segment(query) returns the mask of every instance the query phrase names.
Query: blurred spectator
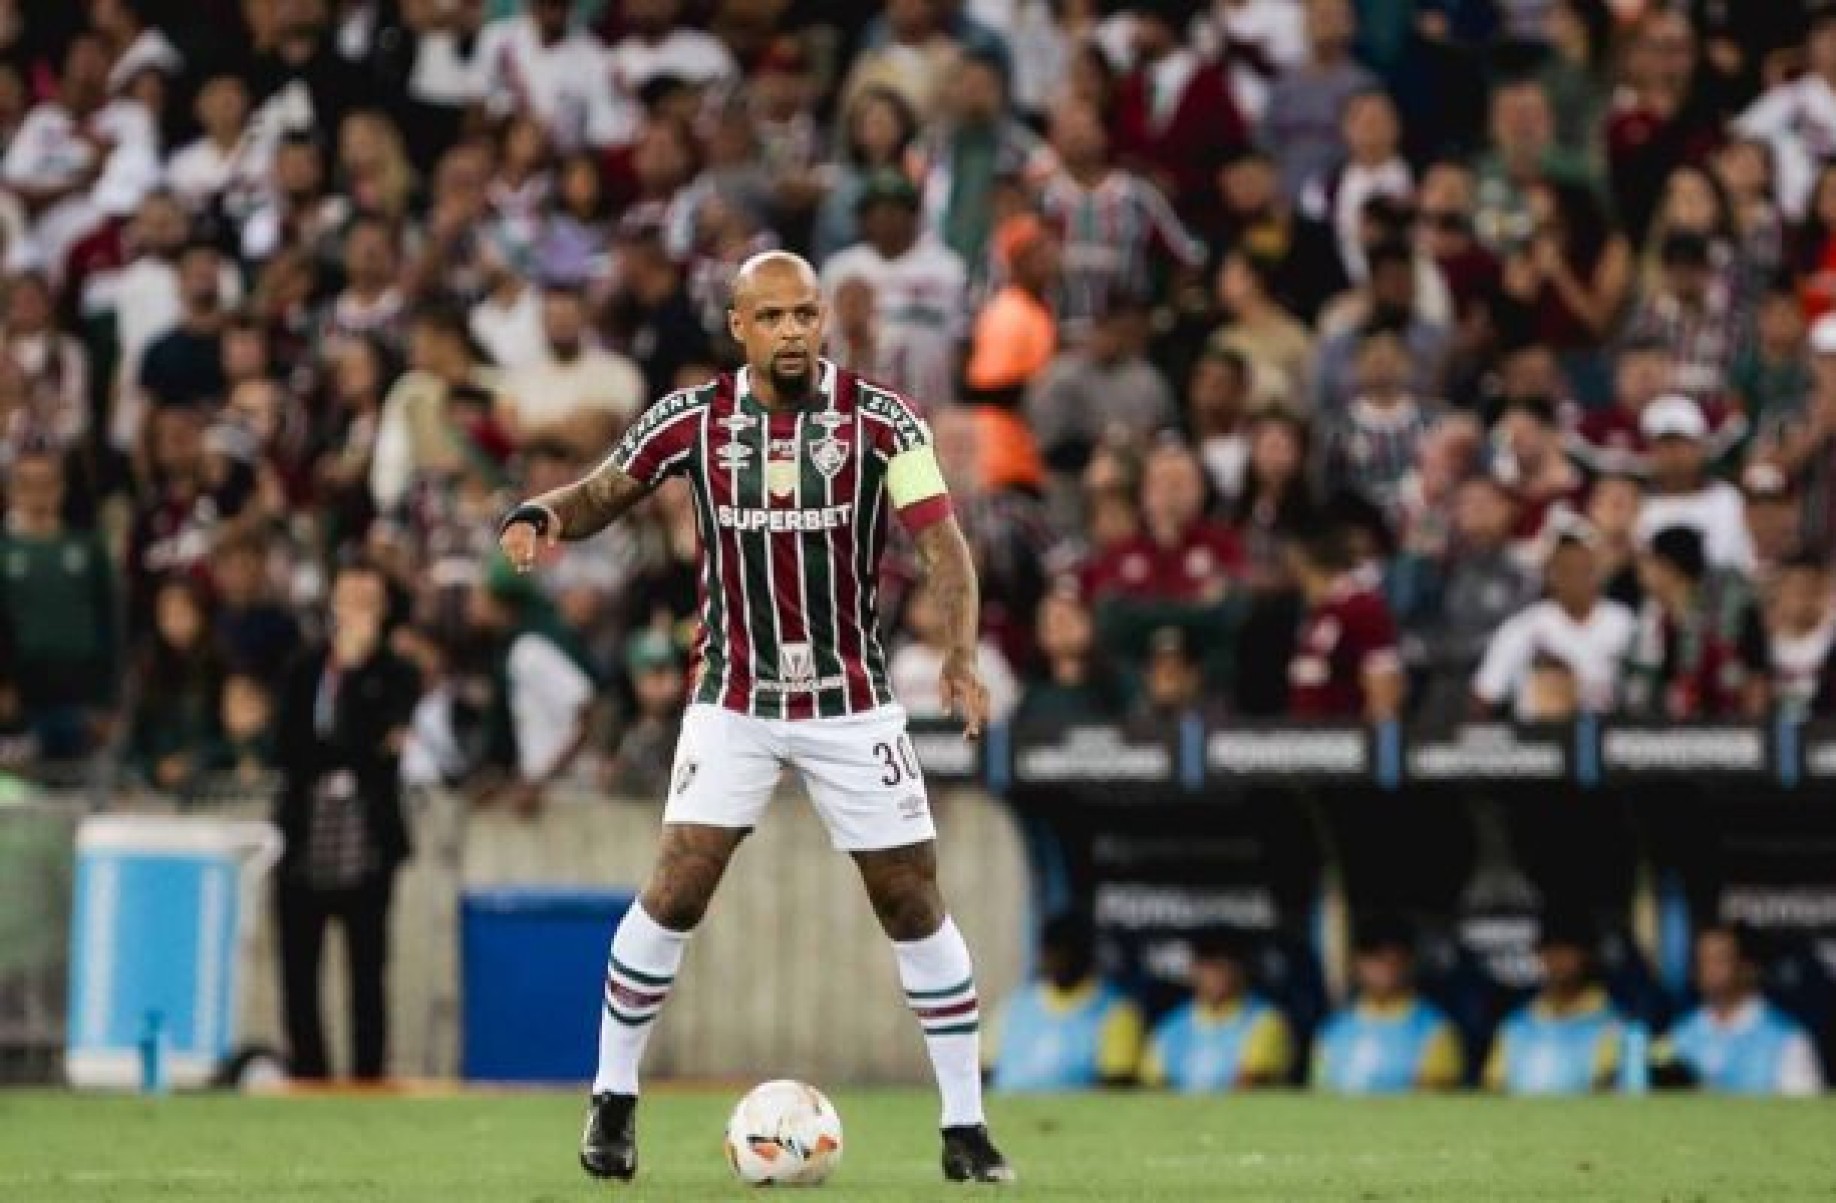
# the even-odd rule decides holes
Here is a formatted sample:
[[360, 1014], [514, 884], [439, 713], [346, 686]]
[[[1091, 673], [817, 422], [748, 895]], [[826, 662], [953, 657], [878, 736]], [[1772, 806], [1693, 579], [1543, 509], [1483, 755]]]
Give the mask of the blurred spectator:
[[1676, 1023], [1666, 1040], [1677, 1061], [1689, 1070], [1703, 1088], [1718, 1093], [1801, 1096], [1817, 1095], [1824, 1089], [1823, 1075], [1810, 1037], [1798, 1023], [1767, 1001], [1759, 990], [1760, 964], [1753, 934], [1743, 929], [1717, 924], [1698, 933], [1695, 948], [1695, 985], [1703, 1003]]
[[1405, 925], [1373, 918], [1360, 927], [1354, 946], [1352, 971], [1356, 1000], [1329, 1018], [1316, 1041], [1312, 1072], [1315, 1085], [1339, 1094], [1392, 1094], [1420, 1090], [1443, 1090], [1459, 1085], [1463, 1072], [1463, 1058], [1457, 1034], [1442, 1013], [1416, 993], [1413, 939]]
[[177, 259], [177, 283], [181, 311], [175, 326], [149, 340], [140, 366], [139, 385], [155, 404], [163, 406], [192, 406], [222, 402], [225, 383], [222, 368], [221, 334], [226, 315], [219, 251], [211, 244], [195, 241], [185, 247]]
[[1246, 550], [1246, 581], [1253, 590], [1265, 591], [1282, 588], [1291, 584], [1282, 550], [1287, 532], [1311, 526], [1318, 516], [1318, 502], [1307, 473], [1312, 460], [1308, 423], [1289, 408], [1277, 406], [1259, 409], [1252, 414], [1247, 434], [1248, 450], [1242, 487], [1230, 509], [1231, 523], [1240, 531]]
[[1634, 713], [1680, 720], [1763, 716], [1767, 708], [1771, 667], [1764, 627], [1743, 583], [1711, 572], [1700, 533], [1682, 526], [1657, 530], [1638, 559], [1638, 573], [1646, 598], [1641, 608], [1629, 668], [1626, 705]]
[[502, 438], [490, 419], [499, 409], [496, 374], [489, 370], [460, 313], [451, 307], [429, 306], [417, 311], [411, 332], [410, 370], [390, 387], [380, 415], [372, 456], [370, 488], [378, 512], [389, 513], [402, 503], [419, 480], [448, 480], [463, 469], [470, 454], [502, 448]]
[[415, 671], [388, 646], [389, 594], [384, 576], [372, 566], [359, 562], [343, 566], [331, 586], [326, 639], [295, 662], [280, 688], [274, 723], [282, 784], [275, 810], [284, 843], [275, 886], [283, 1006], [291, 1074], [305, 1080], [331, 1076], [320, 1009], [320, 970], [326, 929], [334, 920], [341, 926], [348, 966], [352, 1077], [370, 1081], [384, 1075], [388, 1017], [385, 992], [390, 908], [395, 871], [410, 853], [409, 835], [401, 803], [399, 760], [419, 689]]
[[739, 72], [732, 55], [720, 40], [686, 20], [684, 0], [627, 0], [620, 8], [620, 20], [626, 35], [611, 46], [605, 56], [615, 94], [628, 106], [657, 78], [672, 77], [697, 88], [708, 89], [732, 83]]
[[1673, 365], [1667, 345], [1657, 339], [1630, 340], [1620, 347], [1614, 369], [1612, 405], [1582, 412], [1572, 424], [1569, 440], [1569, 453], [1586, 469], [1593, 473], [1634, 474], [1643, 473], [1646, 442], [1641, 426], [1645, 409], [1668, 391]]
[[204, 768], [210, 744], [216, 736], [223, 663], [210, 638], [210, 618], [202, 588], [195, 582], [175, 575], [160, 582], [152, 595], [152, 629], [137, 650], [131, 679], [133, 695], [127, 734], [128, 761], [145, 784], [166, 792], [186, 791]]
[[211, 558], [210, 573], [215, 602], [213, 626], [214, 640], [231, 665], [264, 680], [274, 680], [298, 652], [301, 639], [299, 627], [288, 607], [276, 596], [268, 563], [268, 547], [259, 533], [237, 531], [219, 540]]
[[1574, 1095], [1609, 1089], [1615, 1084], [1621, 1055], [1622, 1029], [1611, 999], [1594, 978], [1594, 932], [1585, 920], [1572, 916], [1544, 916], [1536, 948], [1542, 978], [1537, 995], [1505, 1019], [1495, 1039], [1483, 1073], [1486, 1088], [1516, 1095]]
[[552, 143], [565, 152], [585, 146], [600, 147], [627, 144], [635, 131], [635, 116], [629, 103], [621, 104], [616, 93], [618, 59], [608, 64], [604, 47], [591, 34], [570, 28], [569, 0], [524, 0], [525, 15], [501, 17], [488, 23], [480, 33], [474, 59], [482, 68], [481, 92], [488, 112], [500, 118], [518, 110], [538, 117]]
[[[893, 690], [912, 717], [918, 719], [940, 719], [948, 716], [940, 688], [941, 673], [950, 639], [928, 587], [922, 583], [913, 588], [907, 599], [903, 625], [911, 637], [896, 648], [889, 661], [888, 674]], [[1003, 723], [1019, 701], [1019, 685], [1008, 661], [998, 648], [984, 638], [976, 648], [977, 667], [988, 690], [991, 721]]]
[[508, 430], [521, 441], [548, 436], [567, 442], [587, 458], [607, 450], [616, 436], [647, 404], [644, 381], [635, 364], [622, 355], [597, 346], [590, 342], [586, 299], [576, 287], [551, 285], [542, 292], [541, 307], [544, 360], [524, 366], [505, 376], [502, 417]]
[[1597, 557], [1598, 533], [1577, 518], [1555, 532], [1544, 563], [1545, 599], [1531, 604], [1498, 626], [1488, 643], [1472, 684], [1473, 695], [1488, 714], [1508, 705], [1518, 721], [1530, 721], [1538, 673], [1549, 661], [1565, 665], [1571, 674], [1580, 709], [1595, 714], [1611, 714], [1617, 707], [1622, 673], [1632, 645], [1636, 624], [1632, 611], [1620, 603], [1601, 596], [1602, 581]]
[[1356, 563], [1345, 531], [1325, 525], [1290, 536], [1284, 551], [1289, 572], [1300, 588], [1305, 607], [1288, 672], [1288, 712], [1298, 719], [1380, 722], [1399, 717], [1406, 692], [1393, 617], [1379, 590], [1353, 571]]
[[1641, 414], [1640, 431], [1649, 449], [1650, 482], [1639, 515], [1637, 531], [1643, 541], [1667, 527], [1687, 527], [1700, 533], [1710, 566], [1751, 573], [1756, 561], [1744, 518], [1744, 500], [1738, 488], [1708, 475], [1709, 426], [1699, 405], [1684, 396], [1665, 396], [1651, 403]]
[[1211, 334], [1207, 347], [1239, 354], [1254, 368], [1253, 390], [1256, 398], [1300, 409], [1313, 401], [1310, 378], [1314, 344], [1312, 331], [1283, 307], [1272, 293], [1269, 265], [1240, 250], [1227, 254], [1217, 276], [1218, 298], [1230, 319]]
[[1311, 323], [1327, 299], [1340, 291], [1347, 282], [1343, 264], [1339, 261], [1335, 239], [1328, 228], [1301, 215], [1280, 188], [1276, 165], [1269, 152], [1248, 150], [1220, 169], [1218, 183], [1225, 210], [1216, 218], [1198, 227], [1216, 253], [1235, 245], [1269, 266], [1272, 293], [1286, 309]]
[[342, 340], [369, 336], [398, 351], [404, 346], [408, 316], [408, 298], [402, 286], [400, 245], [395, 228], [386, 219], [368, 214], [356, 216], [348, 226], [343, 239], [344, 287], [321, 310], [317, 337], [320, 347], [335, 351]]
[[1027, 386], [1045, 370], [1057, 352], [1059, 324], [1051, 304], [1061, 275], [1062, 247], [1056, 234], [1032, 214], [1009, 218], [995, 233], [995, 260], [1008, 281], [993, 294], [976, 317], [964, 376], [968, 392], [974, 400], [1012, 410], [1019, 408]]
[[896, 93], [922, 123], [936, 118], [942, 107], [947, 77], [960, 65], [960, 45], [939, 25], [940, 4], [935, 0], [889, 0], [884, 13], [886, 41], [856, 55], [839, 94], [843, 113], [853, 108], [858, 97], [868, 90], [879, 88]]
[[1202, 222], [1216, 206], [1208, 186], [1217, 169], [1250, 140], [1223, 69], [1205, 61], [1181, 40], [1198, 6], [1191, 0], [1128, 0], [1126, 10], [1132, 17], [1133, 69], [1118, 82], [1110, 124], [1117, 158], [1125, 166], [1141, 172], [1166, 193], [1187, 221]]
[[1252, 370], [1247, 360], [1235, 351], [1213, 345], [1208, 345], [1191, 369], [1185, 392], [1185, 423], [1207, 473], [1211, 488], [1227, 508], [1235, 505], [1246, 485], [1250, 445]]
[[[1556, 0], [1547, 6], [1543, 26], [1538, 32], [1547, 44], [1538, 75], [1552, 108], [1556, 144], [1564, 157], [1587, 164], [1591, 174], [1598, 174], [1603, 166], [1605, 121], [1612, 95], [1612, 70], [1615, 45], [1614, 14], [1608, 0]], [[1534, 10], [1544, 6], [1533, 4], [1518, 7]]]
[[1029, 179], [1042, 173], [1047, 149], [1036, 134], [1010, 113], [1004, 62], [994, 54], [969, 52], [953, 72], [945, 109], [948, 115], [919, 146], [925, 179], [924, 203], [928, 221], [944, 244], [978, 277], [982, 276], [995, 216], [991, 205], [996, 181], [1003, 178]]
[[1811, 556], [1800, 556], [1784, 563], [1779, 571], [1771, 604], [1765, 609], [1772, 670], [1772, 696], [1779, 716], [1796, 721], [1808, 718], [1821, 700], [1818, 693], [1836, 665], [1836, 596], [1826, 560]]
[[1163, 192], [1143, 176], [1115, 165], [1110, 158], [1109, 137], [1096, 106], [1072, 99], [1059, 105], [1052, 114], [1051, 141], [1058, 168], [1043, 181], [1039, 190], [1040, 211], [1059, 230], [1064, 241], [1065, 259], [1060, 316], [1070, 341], [1080, 341], [1103, 312], [1107, 298], [1119, 293], [1148, 296], [1156, 277], [1167, 267], [1193, 271], [1205, 265], [1206, 250], [1177, 217]]
[[277, 735], [274, 725], [274, 701], [267, 680], [279, 679], [243, 671], [230, 673], [224, 680], [220, 695], [218, 733], [206, 749], [201, 767], [223, 783], [242, 788], [258, 787], [267, 784], [267, 775], [277, 767]]
[[1722, 136], [1721, 116], [1706, 85], [1699, 39], [1685, 12], [1654, 6], [1635, 18], [1625, 39], [1622, 88], [1616, 93], [1606, 132], [1613, 206], [1635, 241], [1644, 238], [1668, 173], [1680, 162], [1704, 160]]
[[5, 320], [0, 326], [0, 354], [7, 355], [20, 374], [31, 431], [54, 441], [59, 448], [69, 448], [88, 433], [90, 384], [88, 355], [76, 339], [57, 328], [53, 294], [47, 280], [42, 275], [23, 273], [12, 277], [5, 288]]
[[1252, 990], [1250, 949], [1245, 938], [1235, 932], [1213, 931], [1201, 934], [1192, 941], [1189, 983], [1193, 997], [1163, 1017], [1152, 1031], [1141, 1076], [1145, 1085], [1162, 1086], [1184, 1093], [1207, 1093], [1286, 1084], [1295, 1056], [1293, 1036], [1283, 1013]]
[[873, 369], [857, 367], [903, 393], [922, 409], [947, 403], [955, 397], [957, 344], [967, 323], [967, 271], [961, 257], [940, 242], [922, 235], [919, 192], [905, 176], [885, 170], [864, 183], [858, 205], [863, 242], [836, 253], [822, 268], [822, 284], [833, 304], [843, 283], [858, 279], [873, 289], [876, 341]]
[[1096, 555], [1086, 569], [1086, 585], [1094, 604], [1104, 645], [1124, 656], [1140, 659], [1150, 648], [1150, 636], [1170, 625], [1190, 632], [1193, 642], [1217, 656], [1226, 650], [1224, 632], [1234, 625], [1233, 596], [1243, 557], [1240, 541], [1229, 527], [1206, 516], [1206, 479], [1192, 448], [1169, 435], [1156, 442], [1144, 460], [1139, 489], [1141, 532]]
[[1756, 449], [1760, 458], [1781, 468], [1794, 480], [1804, 495], [1804, 537], [1811, 546], [1825, 545], [1836, 533], [1836, 313], [1819, 319], [1810, 334], [1813, 389], [1801, 413], [1780, 414], [1763, 434]]
[[[1538, 226], [1558, 216], [1549, 204], [1539, 214], [1532, 196], [1541, 188], [1551, 197], [1587, 181], [1586, 161], [1565, 152], [1556, 142], [1555, 118], [1547, 91], [1535, 77], [1502, 80], [1492, 91], [1490, 114], [1490, 147], [1478, 162], [1479, 191], [1476, 227], [1484, 244], [1502, 258], [1525, 249], [1546, 232]], [[1544, 240], [1547, 247], [1562, 248], [1565, 242]], [[1561, 231], [1571, 237], [1583, 236], [1579, 229]]]
[[1392, 520], [1401, 513], [1402, 483], [1418, 459], [1421, 444], [1438, 418], [1438, 406], [1412, 388], [1410, 349], [1401, 332], [1394, 327], [1378, 325], [1367, 329], [1360, 338], [1356, 363], [1357, 391], [1344, 406], [1334, 408], [1325, 422], [1321, 446], [1321, 481], [1327, 494], [1349, 489], [1385, 510]]
[[1097, 972], [1095, 934], [1088, 918], [1064, 913], [1047, 921], [1040, 935], [1037, 978], [1005, 1000], [987, 1046], [992, 1062], [992, 1084], [995, 1090], [1015, 1092], [1060, 1091], [1132, 1084], [1139, 1064], [1143, 1037], [1143, 1019], [1136, 1005]]
[[1155, 630], [1147, 639], [1147, 649], [1136, 713], [1142, 717], [1161, 724], [1176, 722], [1199, 709], [1205, 686], [1205, 675], [1186, 630], [1176, 625]]
[[1746, 532], [1753, 547], [1756, 562], [1752, 577], [1760, 592], [1767, 593], [1775, 583], [1781, 567], [1803, 553], [1809, 545], [1803, 536], [1803, 501], [1784, 472], [1774, 463], [1763, 460], [1751, 464], [1742, 474], [1740, 484], [1743, 497]]
[[919, 129], [917, 117], [900, 94], [882, 87], [861, 90], [843, 114], [839, 160], [827, 167], [829, 187], [817, 213], [812, 248], [813, 260], [821, 267], [837, 252], [855, 244], [861, 237], [856, 213], [866, 182], [882, 172], [908, 172], [914, 160], [914, 144]]
[[613, 347], [643, 365], [648, 396], [656, 398], [675, 390], [679, 373], [685, 364], [706, 362], [711, 354], [710, 342], [688, 298], [681, 270], [657, 236], [641, 235], [624, 242], [621, 257], [621, 288], [613, 295], [609, 307], [609, 325], [618, 333]]
[[1789, 286], [1776, 285], [1768, 289], [1759, 304], [1755, 326], [1755, 337], [1734, 363], [1727, 383], [1740, 404], [1750, 430], [1762, 430], [1780, 416], [1802, 412], [1813, 387], [1802, 309], [1794, 292]]
[[1375, 88], [1348, 96], [1339, 117], [1343, 162], [1310, 180], [1299, 199], [1304, 212], [1332, 228], [1338, 238], [1340, 258], [1355, 281], [1368, 275], [1363, 236], [1367, 204], [1376, 198], [1386, 198], [1406, 205], [1414, 195], [1414, 174], [1399, 152], [1401, 128], [1394, 104], [1387, 93]]
[[1496, 421], [1490, 468], [1492, 475], [1509, 490], [1519, 504], [1517, 536], [1532, 539], [1544, 530], [1551, 512], [1559, 507], [1572, 510], [1581, 503], [1585, 487], [1584, 477], [1565, 452], [1554, 404], [1546, 396], [1530, 396], [1506, 401]]
[[1730, 293], [1716, 281], [1709, 243], [1700, 234], [1681, 232], [1668, 235], [1659, 249], [1660, 276], [1654, 288], [1647, 291], [1628, 322], [1627, 337], [1660, 342], [1671, 349], [1674, 365], [1671, 387], [1692, 397], [1712, 398], [1721, 392], [1738, 346], [1738, 317]]
[[1312, 375], [1315, 413], [1325, 417], [1343, 411], [1363, 386], [1358, 377], [1359, 359], [1365, 334], [1378, 328], [1395, 332], [1404, 341], [1406, 380], [1418, 397], [1436, 395], [1449, 342], [1449, 329], [1422, 316], [1417, 305], [1417, 266], [1413, 250], [1403, 241], [1377, 244], [1369, 253], [1369, 280], [1335, 308], [1340, 330], [1320, 340]]
[[1074, 579], [1066, 577], [1052, 587], [1038, 605], [1036, 623], [1040, 670], [1029, 677], [1014, 715], [1015, 725], [1036, 725], [1047, 728], [1118, 720], [1124, 711], [1123, 691], [1097, 641], [1094, 618]]
[[1380, 82], [1352, 57], [1358, 31], [1356, 10], [1349, 0], [1305, 0], [1307, 57], [1280, 74], [1271, 86], [1259, 136], [1260, 144], [1277, 157], [1283, 191], [1291, 199], [1298, 199], [1309, 184], [1336, 171], [1346, 155], [1341, 121], [1351, 97], [1376, 89]]
[[663, 797], [669, 790], [672, 763], [684, 709], [687, 683], [682, 657], [669, 636], [653, 629], [638, 632], [628, 644], [624, 661], [635, 701], [635, 712], [624, 725], [604, 774], [608, 787], [624, 797], [651, 799]]
[[[1502, 262], [1502, 282], [1507, 298], [1521, 309], [1534, 337], [1564, 357], [1566, 371], [1586, 400], [1604, 395], [1606, 374], [1592, 351], [1617, 328], [1631, 294], [1633, 262], [1630, 244], [1613, 226], [1594, 195], [1583, 187], [1536, 182], [1524, 194], [1523, 230], [1494, 247]], [[1669, 346], [1668, 337], [1698, 333], [1703, 307], [1710, 304], [1705, 261], [1695, 268], [1666, 252], [1664, 281], [1675, 286], [1670, 301], [1660, 306], [1653, 302], [1634, 319], [1635, 335]], [[1691, 254], [1701, 243], [1692, 238], [1684, 239]]]
[[1772, 146], [1775, 159], [1779, 197], [1784, 211], [1795, 219], [1802, 216], [1809, 202], [1816, 165], [1827, 157], [1829, 147], [1836, 144], [1836, 34], [1836, 7], [1818, 0], [1807, 6], [1808, 35], [1805, 45], [1807, 71], [1802, 76], [1775, 84], [1738, 118], [1734, 127], [1744, 136], [1765, 140]]
[[8, 681], [36, 737], [41, 755], [49, 760], [78, 760], [99, 745], [120, 691], [122, 665], [116, 583], [108, 549], [95, 533], [67, 528], [63, 516], [66, 482], [62, 459], [51, 451], [27, 449], [14, 460], [7, 473], [5, 528], [0, 534], [0, 625], [9, 631]]
[[178, 406], [155, 409], [148, 433], [145, 481], [129, 531], [126, 564], [130, 635], [137, 636], [150, 626], [152, 593], [162, 576], [192, 572], [202, 565], [222, 526], [235, 520], [251, 499], [256, 484], [248, 465], [207, 461], [202, 414], [190, 407]]
[[269, 179], [263, 199], [241, 228], [240, 254], [245, 260], [264, 263], [288, 246], [308, 253], [314, 261], [336, 262], [339, 237], [352, 211], [352, 199], [332, 191], [321, 146], [308, 132], [297, 130], [283, 133], [275, 142]]
[[1043, 375], [1035, 381], [1026, 404], [1029, 421], [1048, 469], [1060, 474], [1080, 471], [1089, 460], [1095, 442], [1115, 431], [1138, 440], [1177, 426], [1179, 415], [1168, 381], [1147, 355], [1148, 318], [1142, 303], [1133, 297], [1113, 296], [1082, 347], [1062, 351]]
[[514, 574], [504, 560], [493, 559], [486, 578], [472, 589], [468, 617], [471, 627], [488, 642], [491, 654], [493, 691], [487, 738], [491, 764], [503, 772], [503, 781], [484, 795], [491, 801], [503, 800], [517, 814], [530, 817], [543, 807], [545, 791], [569, 773], [588, 740], [597, 682], [576, 634], [565, 627], [532, 579]]
[[1517, 554], [1511, 539], [1517, 516], [1514, 501], [1498, 482], [1480, 475], [1462, 483], [1453, 499], [1454, 514], [1451, 552], [1439, 570], [1430, 601], [1413, 617], [1411, 635], [1420, 649], [1423, 690], [1416, 705], [1418, 713], [1441, 721], [1457, 720], [1468, 711], [1470, 681], [1500, 626], [1535, 598], [1537, 585]]
[[54, 92], [32, 107], [10, 139], [0, 169], [0, 178], [19, 198], [30, 216], [27, 256], [54, 280], [62, 279], [67, 251], [102, 219], [129, 215], [159, 179], [158, 138], [151, 115], [136, 99], [111, 98], [108, 83], [109, 54], [102, 40], [94, 34], [82, 34], [69, 42]]

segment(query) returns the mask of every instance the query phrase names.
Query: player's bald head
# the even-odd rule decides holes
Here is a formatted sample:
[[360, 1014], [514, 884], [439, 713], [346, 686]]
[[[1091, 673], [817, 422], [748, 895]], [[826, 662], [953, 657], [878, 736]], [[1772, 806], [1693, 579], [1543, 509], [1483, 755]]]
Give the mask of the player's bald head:
[[788, 251], [774, 250], [754, 255], [742, 263], [735, 276], [732, 288], [732, 303], [736, 308], [744, 306], [762, 289], [787, 286], [814, 289], [818, 286], [818, 278], [812, 265], [802, 257]]

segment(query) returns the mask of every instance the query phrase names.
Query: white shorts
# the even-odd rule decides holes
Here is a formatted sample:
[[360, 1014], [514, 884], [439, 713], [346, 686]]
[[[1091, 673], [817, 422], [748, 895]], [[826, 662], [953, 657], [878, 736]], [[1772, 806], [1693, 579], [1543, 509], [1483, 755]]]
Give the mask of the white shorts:
[[677, 746], [664, 822], [751, 829], [757, 825], [769, 803], [786, 764], [797, 771], [837, 850], [850, 852], [900, 847], [936, 838], [925, 785], [906, 731], [906, 711], [896, 703], [848, 716], [791, 720], [762, 719], [706, 703], [688, 707]]

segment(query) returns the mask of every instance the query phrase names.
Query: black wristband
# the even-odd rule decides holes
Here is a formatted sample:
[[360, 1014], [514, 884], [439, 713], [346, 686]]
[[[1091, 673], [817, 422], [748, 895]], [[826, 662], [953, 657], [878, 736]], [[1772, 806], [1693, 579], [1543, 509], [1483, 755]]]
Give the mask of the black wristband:
[[507, 514], [500, 523], [499, 538], [514, 525], [521, 523], [530, 525], [539, 538], [547, 536], [551, 525], [555, 520], [555, 515], [548, 507], [534, 502], [525, 502], [518, 505]]

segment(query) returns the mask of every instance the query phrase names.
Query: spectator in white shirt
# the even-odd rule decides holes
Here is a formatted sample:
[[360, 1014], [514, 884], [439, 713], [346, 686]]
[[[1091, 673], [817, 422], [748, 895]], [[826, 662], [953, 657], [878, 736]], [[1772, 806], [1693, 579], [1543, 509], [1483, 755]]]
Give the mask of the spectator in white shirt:
[[161, 29], [149, 24], [146, 16], [147, 0], [93, 0], [89, 7], [90, 26], [104, 42], [112, 63], [106, 80], [111, 94], [131, 93], [141, 99], [145, 99], [137, 80], [149, 71], [162, 78], [181, 74], [184, 67], [183, 57]]
[[1710, 565], [1750, 574], [1755, 566], [1755, 555], [1744, 516], [1745, 501], [1737, 487], [1707, 476], [1709, 429], [1705, 415], [1695, 401], [1677, 394], [1659, 398], [1646, 407], [1640, 419], [1640, 431], [1648, 447], [1649, 485], [1638, 519], [1637, 532], [1642, 541], [1666, 528], [1680, 526], [1700, 532]]
[[237, 217], [248, 213], [267, 178], [271, 159], [248, 134], [249, 101], [246, 86], [238, 76], [226, 74], [207, 79], [199, 93], [194, 109], [203, 134], [170, 157], [166, 167], [166, 184], [193, 213], [207, 210], [220, 199], [228, 199], [230, 212]]
[[[941, 719], [948, 716], [939, 687], [947, 644], [946, 632], [936, 603], [925, 586], [915, 588], [907, 600], [905, 626], [912, 638], [895, 651], [887, 667], [893, 690], [914, 719]], [[984, 638], [976, 645], [977, 668], [988, 688], [990, 720], [998, 724], [1005, 721], [1019, 701], [1019, 682], [1001, 650]]]
[[1794, 221], [1805, 218], [1818, 166], [1836, 155], [1836, 4], [1822, 3], [1812, 4], [1806, 49], [1809, 69], [1801, 76], [1772, 86], [1735, 121], [1736, 132], [1770, 145], [1776, 163], [1778, 194], [1783, 212]]
[[600, 456], [643, 406], [645, 386], [642, 374], [628, 357], [589, 343], [587, 303], [577, 285], [551, 284], [543, 292], [541, 314], [545, 345], [543, 362], [527, 364], [507, 376], [499, 414], [520, 441], [547, 437], [564, 442], [585, 460]]
[[11, 141], [0, 164], [0, 180], [20, 197], [32, 219], [29, 233], [35, 257], [55, 281], [61, 277], [66, 252], [106, 216], [130, 214], [158, 179], [157, 134], [146, 108], [129, 99], [109, 100], [106, 88], [108, 61], [102, 43], [92, 35], [80, 35], [69, 45], [57, 95], [34, 106]]
[[617, 103], [605, 65], [603, 46], [588, 33], [569, 29], [569, 0], [526, 0], [527, 15], [504, 18], [490, 22], [481, 33], [477, 59], [483, 76], [479, 89], [492, 116], [503, 117], [520, 110], [538, 117], [556, 147], [565, 153], [583, 146], [601, 147], [627, 144], [635, 134], [634, 114]]
[[864, 241], [833, 255], [822, 269], [823, 288], [832, 303], [845, 283], [858, 279], [873, 290], [877, 328], [875, 363], [865, 370], [921, 407], [943, 404], [954, 398], [959, 350], [968, 313], [966, 268], [958, 255], [936, 239], [921, 237], [919, 193], [912, 183], [897, 171], [883, 170], [865, 183], [857, 209]]
[[1363, 246], [1366, 203], [1380, 195], [1407, 204], [1414, 192], [1413, 172], [1399, 153], [1401, 126], [1393, 103], [1385, 92], [1375, 88], [1353, 95], [1346, 103], [1339, 122], [1347, 157], [1345, 162], [1332, 172], [1316, 178], [1301, 197], [1301, 209], [1307, 217], [1329, 224], [1336, 234], [1340, 257], [1354, 283], [1363, 280], [1369, 275]]
[[730, 51], [719, 39], [705, 31], [683, 24], [682, 0], [624, 0], [621, 16], [627, 32], [605, 55], [614, 91], [625, 104], [634, 104], [647, 83], [660, 77], [671, 76], [701, 88], [733, 83], [739, 71]]
[[1602, 715], [1616, 709], [1622, 668], [1635, 634], [1636, 618], [1624, 605], [1602, 597], [1592, 529], [1576, 520], [1555, 536], [1544, 566], [1547, 596], [1501, 624], [1488, 646], [1472, 686], [1478, 710], [1488, 715], [1507, 705], [1518, 720], [1534, 721], [1535, 673], [1540, 663], [1552, 660], [1567, 666], [1574, 678], [1580, 709]]

